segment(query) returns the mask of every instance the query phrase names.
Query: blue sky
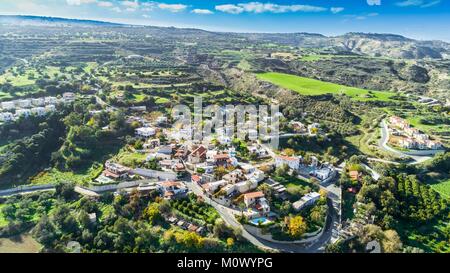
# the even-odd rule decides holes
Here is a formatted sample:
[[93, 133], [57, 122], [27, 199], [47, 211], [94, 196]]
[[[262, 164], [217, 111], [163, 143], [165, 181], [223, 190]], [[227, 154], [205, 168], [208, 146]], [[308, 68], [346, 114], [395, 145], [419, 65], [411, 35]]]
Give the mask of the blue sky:
[[0, 5], [0, 14], [13, 14], [55, 16], [84, 19], [93, 19], [127, 23], [164, 26], [193, 27], [216, 31], [259, 32], [313, 32], [328, 35], [337, 35], [352, 31], [399, 34], [418, 39], [437, 39], [450, 41], [450, 0], [266, 0], [211, 0], [207, 1], [193, 0], [165, 0], [161, 1], [135, 0], [22, 0], [5, 1], [1, 0]]

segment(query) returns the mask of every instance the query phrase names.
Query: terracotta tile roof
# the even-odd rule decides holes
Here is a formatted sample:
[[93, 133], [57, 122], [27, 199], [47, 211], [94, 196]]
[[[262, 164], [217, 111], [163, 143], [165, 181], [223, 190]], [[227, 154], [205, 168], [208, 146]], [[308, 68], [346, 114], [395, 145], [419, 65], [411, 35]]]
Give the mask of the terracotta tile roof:
[[244, 194], [244, 199], [259, 198], [264, 197], [264, 193], [261, 191], [257, 192], [253, 192]]
[[218, 154], [214, 156], [215, 161], [216, 160], [220, 160], [229, 159], [229, 155], [227, 154]]
[[197, 175], [192, 175], [191, 178], [192, 181], [199, 182], [201, 179], [201, 177]]

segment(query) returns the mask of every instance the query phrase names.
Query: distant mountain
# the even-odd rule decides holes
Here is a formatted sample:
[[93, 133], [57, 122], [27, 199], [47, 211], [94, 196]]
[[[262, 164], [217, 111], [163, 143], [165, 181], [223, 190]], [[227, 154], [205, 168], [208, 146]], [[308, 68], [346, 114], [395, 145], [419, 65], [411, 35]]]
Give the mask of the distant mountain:
[[76, 19], [72, 19], [56, 17], [33, 16], [27, 15], [0, 15], [0, 24], [15, 25], [30, 25], [37, 26], [42, 25], [65, 26], [63, 25], [94, 26], [124, 26], [124, 24], [115, 23], [100, 21], [92, 20]]
[[331, 48], [338, 52], [350, 52], [356, 54], [362, 54], [370, 56], [381, 57], [411, 59], [418, 59], [431, 58], [433, 59], [450, 58], [450, 44], [442, 41], [421, 41], [394, 34], [386, 34], [351, 32], [338, 36], [328, 37], [321, 34], [300, 32], [298, 33], [246, 33], [214, 32], [191, 28], [160, 27], [150, 26], [138, 26], [108, 22], [91, 20], [69, 19], [65, 18], [32, 16], [20, 15], [0, 15], [0, 24], [6, 24], [18, 26], [24, 25], [41, 26], [79, 26], [128, 27], [144, 30], [159, 36], [195, 37], [199, 38], [201, 37], [210, 39], [232, 37], [238, 37], [248, 41], [276, 43], [284, 45], [315, 48]]

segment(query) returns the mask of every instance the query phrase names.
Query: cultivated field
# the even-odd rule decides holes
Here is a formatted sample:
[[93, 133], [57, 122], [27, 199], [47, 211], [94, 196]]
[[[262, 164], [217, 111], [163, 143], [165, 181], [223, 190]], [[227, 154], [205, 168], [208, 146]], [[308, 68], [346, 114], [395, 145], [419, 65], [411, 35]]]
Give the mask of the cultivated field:
[[270, 72], [266, 73], [258, 74], [257, 77], [262, 80], [268, 81], [274, 84], [297, 92], [303, 95], [311, 95], [336, 94], [344, 94], [351, 97], [356, 100], [361, 101], [379, 100], [382, 101], [391, 101], [390, 97], [394, 95], [392, 92], [367, 90], [363, 89], [336, 84], [298, 76], [294, 75], [279, 73]]

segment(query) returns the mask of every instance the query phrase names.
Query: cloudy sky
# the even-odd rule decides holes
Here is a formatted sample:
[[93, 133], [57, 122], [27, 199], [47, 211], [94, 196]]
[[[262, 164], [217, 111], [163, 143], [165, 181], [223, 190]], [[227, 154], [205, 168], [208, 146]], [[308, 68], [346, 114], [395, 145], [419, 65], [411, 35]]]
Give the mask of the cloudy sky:
[[165, 26], [188, 27], [193, 27], [217, 31], [259, 32], [312, 32], [330, 35], [336, 35], [352, 31], [387, 33], [401, 34], [410, 37], [420, 39], [438, 39], [450, 41], [450, 32], [448, 28], [450, 24], [450, 0], [257, 0], [253, 1], [239, 0], [169, 0], [159, 1], [137, 0], [0, 0], [0, 14], [15, 14], [53, 16], [83, 19], [91, 19], [138, 24]]

